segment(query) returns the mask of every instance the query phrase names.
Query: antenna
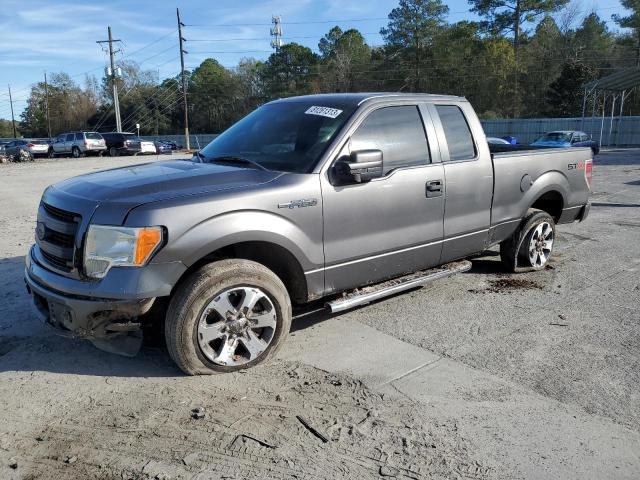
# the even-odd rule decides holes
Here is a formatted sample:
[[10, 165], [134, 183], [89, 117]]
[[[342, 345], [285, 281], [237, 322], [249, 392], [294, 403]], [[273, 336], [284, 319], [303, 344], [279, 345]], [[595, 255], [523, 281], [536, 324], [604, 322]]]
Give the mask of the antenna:
[[278, 52], [283, 43], [282, 40], [282, 34], [281, 17], [273, 15], [272, 18], [272, 22], [273, 26], [270, 30], [270, 34], [273, 38], [271, 41], [271, 47], [275, 49], [276, 53]]

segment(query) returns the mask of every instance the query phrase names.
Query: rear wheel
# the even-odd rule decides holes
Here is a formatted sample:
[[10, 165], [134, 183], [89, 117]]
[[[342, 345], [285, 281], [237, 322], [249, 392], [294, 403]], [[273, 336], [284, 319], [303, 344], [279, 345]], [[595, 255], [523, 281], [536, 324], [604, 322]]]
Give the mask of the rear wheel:
[[501, 243], [500, 252], [502, 263], [509, 272], [521, 272], [541, 270], [546, 267], [552, 253], [555, 240], [555, 222], [549, 214], [543, 211], [535, 209], [529, 209], [521, 224], [510, 238]]
[[262, 265], [251, 261], [234, 259], [219, 261], [206, 265], [195, 272], [180, 286], [170, 302], [165, 324], [165, 335], [168, 349], [172, 358], [185, 373], [192, 375], [230, 372], [250, 367], [265, 361], [273, 355], [283, 343], [290, 329], [292, 312], [289, 296], [281, 280], [271, 271]]
[[114, 157], [118, 156], [118, 149], [117, 151], [116, 147], [113, 146], [109, 148], [109, 156]]
[[72, 149], [71, 153], [73, 158], [79, 158], [81, 157], [81, 153], [79, 149], [79, 148], [74, 146]]

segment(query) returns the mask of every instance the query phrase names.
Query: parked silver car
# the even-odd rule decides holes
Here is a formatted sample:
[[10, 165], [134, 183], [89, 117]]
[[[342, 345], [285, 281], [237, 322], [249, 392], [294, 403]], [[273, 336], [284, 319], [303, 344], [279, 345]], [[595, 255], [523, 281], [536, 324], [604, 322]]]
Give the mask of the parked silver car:
[[5, 155], [12, 157], [16, 156], [22, 150], [28, 153], [33, 158], [40, 156], [47, 156], [48, 144], [43, 140], [18, 139], [9, 142], [4, 147]]
[[87, 131], [85, 132], [69, 132], [58, 135], [47, 151], [50, 158], [58, 156], [71, 156], [76, 158], [93, 153], [100, 155], [106, 151], [106, 144], [104, 139], [100, 133]]

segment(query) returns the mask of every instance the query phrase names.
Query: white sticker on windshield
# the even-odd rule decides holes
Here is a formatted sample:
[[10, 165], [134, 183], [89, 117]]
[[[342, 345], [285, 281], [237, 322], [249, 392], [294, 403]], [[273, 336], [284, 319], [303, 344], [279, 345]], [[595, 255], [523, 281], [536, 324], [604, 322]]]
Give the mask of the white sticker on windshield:
[[305, 114], [317, 115], [327, 117], [334, 119], [342, 113], [342, 110], [337, 109], [333, 108], [318, 106], [310, 106], [305, 112]]

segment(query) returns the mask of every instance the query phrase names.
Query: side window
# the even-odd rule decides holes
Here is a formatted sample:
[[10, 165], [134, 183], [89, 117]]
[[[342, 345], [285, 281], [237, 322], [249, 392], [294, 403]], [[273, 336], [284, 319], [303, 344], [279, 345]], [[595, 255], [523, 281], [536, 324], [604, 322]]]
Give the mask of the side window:
[[584, 142], [589, 141], [589, 138], [587, 134], [583, 133], [581, 135], [581, 140], [579, 141]]
[[67, 142], [71, 142], [74, 141], [74, 136], [75, 136], [72, 132], [71, 134], [67, 134], [66, 136], [66, 140]]
[[64, 142], [65, 140], [65, 135], [59, 135], [56, 140], [58, 142]]
[[76, 133], [75, 136], [75, 140], [78, 141], [84, 141], [84, 137], [83, 133]]
[[476, 154], [475, 146], [469, 126], [463, 113], [459, 107], [454, 105], [436, 105], [436, 109], [440, 118], [448, 146], [450, 161], [465, 160], [469, 160], [475, 158]]
[[429, 150], [423, 124], [417, 106], [395, 106], [382, 108], [370, 113], [352, 136], [350, 142], [350, 151], [377, 149], [383, 151], [383, 166], [385, 175], [392, 170], [402, 167], [430, 164]]

